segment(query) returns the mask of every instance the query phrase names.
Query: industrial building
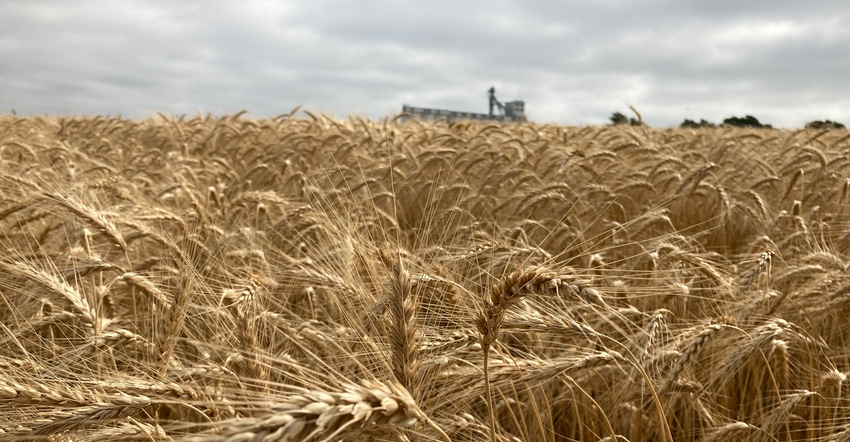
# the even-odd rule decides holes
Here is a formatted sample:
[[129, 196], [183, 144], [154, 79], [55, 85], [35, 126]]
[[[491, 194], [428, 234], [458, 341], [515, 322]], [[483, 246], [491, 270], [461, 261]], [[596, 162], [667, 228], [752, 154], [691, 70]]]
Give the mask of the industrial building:
[[403, 105], [402, 112], [408, 114], [413, 118], [424, 120], [437, 120], [456, 121], [460, 120], [506, 122], [518, 122], [526, 120], [524, 110], [524, 101], [513, 101], [502, 104], [495, 98], [495, 90], [492, 86], [488, 92], [490, 113], [482, 113], [466, 112], [410, 106], [411, 105]]

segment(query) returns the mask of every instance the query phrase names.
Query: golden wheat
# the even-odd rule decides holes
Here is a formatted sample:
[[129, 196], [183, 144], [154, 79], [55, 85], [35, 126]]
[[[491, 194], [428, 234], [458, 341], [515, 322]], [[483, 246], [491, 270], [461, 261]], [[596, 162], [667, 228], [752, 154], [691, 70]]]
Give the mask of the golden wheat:
[[699, 441], [736, 440], [826, 441], [850, 439], [850, 390], [844, 386], [849, 369], [850, 215], [845, 207], [850, 180], [847, 130], [666, 129], [451, 122], [341, 120], [295, 110], [272, 119], [252, 119], [248, 115], [172, 117], [160, 114], [147, 119], [0, 116], [0, 424], [0, 440], [294, 440]]

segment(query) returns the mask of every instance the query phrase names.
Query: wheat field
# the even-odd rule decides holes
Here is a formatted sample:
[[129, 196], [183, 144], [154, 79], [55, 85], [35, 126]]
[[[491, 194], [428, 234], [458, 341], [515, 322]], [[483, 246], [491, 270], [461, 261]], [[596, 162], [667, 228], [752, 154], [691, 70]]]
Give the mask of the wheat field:
[[341, 119], [296, 112], [255, 120], [244, 115], [144, 118], [0, 116], [0, 439], [7, 441], [335, 441], [850, 441], [850, 393], [843, 385], [850, 370], [850, 273], [850, 214], [845, 213], [850, 185], [850, 134], [847, 130], [661, 129], [624, 126], [588, 127]]

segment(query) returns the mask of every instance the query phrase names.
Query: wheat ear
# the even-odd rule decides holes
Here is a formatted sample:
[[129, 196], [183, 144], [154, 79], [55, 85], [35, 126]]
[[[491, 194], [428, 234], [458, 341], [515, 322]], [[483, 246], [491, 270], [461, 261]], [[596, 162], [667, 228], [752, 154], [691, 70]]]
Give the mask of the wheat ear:
[[131, 415], [141, 413], [144, 408], [152, 404], [148, 397], [139, 395], [135, 396], [119, 393], [120, 394], [99, 398], [101, 402], [93, 405], [74, 408], [69, 411], [58, 409], [50, 413], [46, 419], [39, 419], [30, 426], [26, 423], [22, 426], [30, 428], [28, 437], [39, 436], [50, 436], [65, 432], [84, 429], [96, 425], [101, 425], [107, 422], [115, 421]]
[[694, 360], [709, 341], [713, 335], [723, 328], [723, 325], [717, 324], [710, 324], [693, 337], [689, 343], [682, 352], [682, 356], [676, 362], [659, 392], [663, 392], [667, 391], [674, 386], [679, 377], [690, 362]]
[[216, 438], [207, 437], [199, 439], [218, 442], [300, 440], [318, 440], [325, 441], [338, 440], [351, 431], [364, 431], [385, 437], [392, 436], [399, 429], [412, 427], [418, 420], [429, 421], [417, 406], [407, 390], [397, 383], [386, 384], [378, 381], [362, 381], [361, 385], [345, 384], [343, 391], [307, 391], [290, 397], [271, 407], [272, 414], [264, 418], [243, 418], [220, 422], [220, 426], [229, 429], [223, 436]]
[[0, 260], [0, 268], [9, 273], [25, 278], [38, 284], [49, 291], [62, 297], [69, 301], [78, 315], [85, 325], [94, 328], [98, 325], [95, 320], [96, 312], [90, 305], [85, 297], [76, 289], [59, 276], [38, 267], [32, 262], [25, 260], [14, 260], [9, 262]]
[[[164, 322], [165, 335], [161, 338], [159, 347], [160, 359], [157, 365], [157, 369], [165, 376], [173, 351], [176, 345], [177, 339], [183, 328], [185, 319], [186, 307], [188, 300], [188, 293], [192, 287], [192, 280], [191, 275], [183, 275], [178, 289]], [[188, 263], [184, 262], [184, 266], [188, 266]], [[186, 272], [190, 272], [190, 269], [185, 269]]]
[[393, 319], [393, 324], [390, 330], [390, 340], [392, 348], [392, 367], [395, 378], [403, 386], [416, 398], [418, 385], [419, 366], [417, 334], [417, 325], [415, 319], [415, 301], [412, 296], [412, 286], [410, 276], [399, 257], [393, 269], [393, 277], [391, 282], [392, 294], [389, 306]]
[[476, 319], [475, 323], [480, 335], [480, 341], [484, 356], [483, 369], [484, 373], [485, 393], [489, 413], [490, 435], [491, 442], [496, 440], [495, 429], [495, 415], [492, 401], [491, 388], [489, 376], [489, 349], [497, 339], [505, 314], [510, 307], [519, 301], [525, 296], [534, 293], [538, 293], [546, 295], [554, 293], [559, 294], [562, 288], [566, 294], [576, 295], [589, 302], [602, 303], [601, 298], [596, 290], [582, 285], [568, 283], [571, 277], [551, 272], [541, 267], [524, 270], [520, 269], [505, 277], [491, 287], [485, 296], [483, 310]]
[[61, 195], [59, 194], [43, 193], [42, 196], [54, 202], [62, 208], [74, 215], [85, 222], [107, 238], [123, 252], [127, 253], [127, 244], [123, 236], [115, 224], [95, 209], [83, 203]]

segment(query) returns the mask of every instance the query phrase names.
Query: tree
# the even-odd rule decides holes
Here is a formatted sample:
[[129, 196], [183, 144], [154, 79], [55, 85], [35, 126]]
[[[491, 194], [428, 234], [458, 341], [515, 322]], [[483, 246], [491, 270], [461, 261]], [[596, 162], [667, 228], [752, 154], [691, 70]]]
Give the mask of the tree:
[[757, 118], [751, 115], [747, 115], [744, 117], [736, 117], [734, 116], [723, 120], [723, 126], [745, 127], [750, 128], [772, 128], [772, 125], [768, 124], [764, 124], [760, 122]]
[[619, 112], [614, 112], [609, 118], [612, 125], [623, 125], [628, 124], [634, 126], [638, 126], [642, 124], [638, 119], [632, 118], [630, 119], [625, 115]]
[[704, 119], [702, 119], [698, 122], [689, 119], [685, 119], [680, 125], [681, 128], [691, 128], [712, 127], [716, 127], [716, 125]]
[[614, 112], [609, 118], [611, 122], [612, 125], [619, 125], [628, 124], [629, 121], [627, 117], [623, 114], [619, 112]]
[[845, 125], [841, 123], [828, 120], [818, 120], [809, 122], [805, 126], [806, 128], [815, 129], [844, 129]]

